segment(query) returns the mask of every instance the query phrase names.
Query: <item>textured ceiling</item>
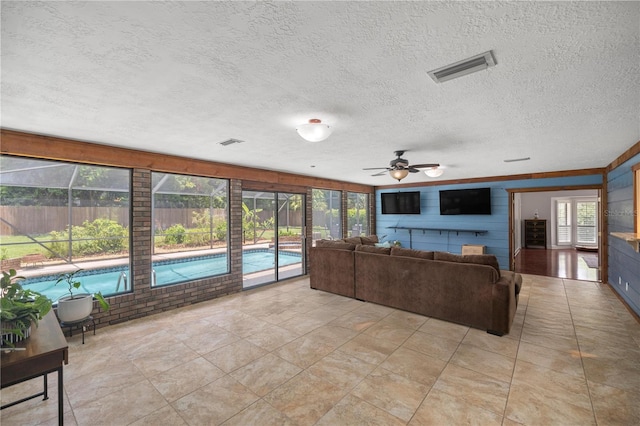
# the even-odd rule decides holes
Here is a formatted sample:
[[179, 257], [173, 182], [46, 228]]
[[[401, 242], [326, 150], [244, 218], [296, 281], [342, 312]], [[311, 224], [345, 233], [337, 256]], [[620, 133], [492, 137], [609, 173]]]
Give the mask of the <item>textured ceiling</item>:
[[[640, 2], [628, 2], [58, 2], [2, 2], [1, 126], [7, 128], [241, 165], [375, 185], [394, 184], [389, 175], [374, 177], [362, 167], [385, 167], [399, 148], [409, 150], [404, 157], [413, 163], [440, 162], [447, 170], [439, 180], [603, 167], [640, 140]], [[438, 85], [426, 72], [492, 49], [498, 64], [493, 68]], [[335, 128], [331, 138], [312, 144], [298, 137], [295, 126], [317, 117]], [[434, 180], [421, 173], [408, 176], [403, 183]], [[218, 143], [231, 138], [246, 142], [225, 147]], [[504, 163], [504, 159], [531, 157], [527, 162]]]

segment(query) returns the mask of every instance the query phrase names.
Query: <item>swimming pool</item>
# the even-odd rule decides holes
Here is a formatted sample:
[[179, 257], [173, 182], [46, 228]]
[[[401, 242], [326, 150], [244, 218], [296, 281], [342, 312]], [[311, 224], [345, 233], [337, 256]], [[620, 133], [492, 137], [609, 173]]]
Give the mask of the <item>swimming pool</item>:
[[[224, 253], [212, 255], [190, 258], [173, 259], [153, 262], [153, 272], [155, 280], [155, 286], [163, 286], [223, 274], [228, 271], [227, 255]], [[76, 292], [95, 293], [99, 291], [106, 296], [125, 291], [125, 276], [128, 280], [130, 273], [128, 266], [120, 266], [90, 270], [85, 270], [76, 275], [83, 285]], [[274, 268], [274, 250], [264, 249], [243, 250], [243, 274], [258, 272]], [[67, 294], [67, 286], [63, 283], [56, 285], [57, 275], [48, 275], [39, 277], [29, 278], [22, 282], [23, 286], [43, 294], [55, 301], [59, 298]], [[300, 263], [302, 258], [300, 253], [278, 251], [278, 266], [285, 266]]]

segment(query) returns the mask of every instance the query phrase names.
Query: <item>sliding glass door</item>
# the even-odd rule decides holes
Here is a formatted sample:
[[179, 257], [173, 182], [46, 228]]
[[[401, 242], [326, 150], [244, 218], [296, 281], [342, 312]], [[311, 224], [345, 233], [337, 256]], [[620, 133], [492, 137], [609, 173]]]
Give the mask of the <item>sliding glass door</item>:
[[243, 287], [248, 288], [304, 274], [304, 196], [299, 194], [259, 191], [243, 191]]
[[277, 257], [278, 259], [278, 279], [284, 279], [289, 277], [302, 275], [304, 272], [303, 252], [304, 242], [304, 198], [302, 194], [278, 193], [278, 212], [277, 219], [278, 233], [276, 237], [278, 245]]

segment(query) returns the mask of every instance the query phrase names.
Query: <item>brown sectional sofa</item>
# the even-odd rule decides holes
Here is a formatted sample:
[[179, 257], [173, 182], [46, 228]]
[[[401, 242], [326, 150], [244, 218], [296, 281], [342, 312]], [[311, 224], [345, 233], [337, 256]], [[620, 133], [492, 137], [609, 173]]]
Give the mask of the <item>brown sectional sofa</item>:
[[518, 295], [522, 281], [520, 274], [500, 270], [495, 255], [473, 255], [461, 256], [443, 252], [420, 251], [395, 247], [389, 248], [375, 247], [371, 236], [364, 243], [356, 245], [354, 241], [316, 241], [316, 247], [311, 248], [310, 283], [312, 288], [425, 315], [482, 329], [499, 336], [509, 332], [516, 311]]

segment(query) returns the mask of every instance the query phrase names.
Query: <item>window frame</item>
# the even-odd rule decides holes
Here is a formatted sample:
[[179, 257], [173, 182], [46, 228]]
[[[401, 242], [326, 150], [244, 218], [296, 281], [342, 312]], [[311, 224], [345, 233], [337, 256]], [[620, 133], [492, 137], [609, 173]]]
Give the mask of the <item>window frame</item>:
[[[151, 171], [152, 184], [151, 199], [152, 235], [152, 258], [150, 271], [152, 288], [159, 288], [176, 285], [184, 284], [185, 282], [196, 281], [229, 274], [231, 272], [230, 265], [231, 252], [229, 243], [230, 233], [229, 225], [230, 221], [230, 180], [226, 179], [207, 176], [191, 175], [182, 173]], [[209, 232], [189, 232], [193, 228], [189, 226], [174, 229], [171, 233], [183, 237], [185, 241], [174, 241], [168, 244], [169, 248], [163, 253], [158, 250], [157, 237], [167, 238], [169, 230], [182, 223], [178, 222], [174, 223], [175, 218], [170, 220], [171, 224], [169, 226], [158, 219], [156, 209], [163, 209], [180, 208], [178, 207], [159, 207], [157, 201], [166, 202], [166, 198], [178, 197], [179, 201], [194, 197], [202, 198], [209, 197], [209, 207], [186, 206], [180, 209], [191, 212], [190, 223], [196, 222], [195, 215], [201, 210], [209, 210], [209, 220], [205, 218], [200, 218], [209, 224]], [[220, 247], [213, 247], [213, 236], [216, 225], [215, 218], [212, 214], [214, 210], [219, 209], [213, 206], [214, 193], [207, 193], [196, 190], [183, 190], [176, 188], [169, 190], [161, 188], [164, 180], [173, 177], [171, 184], [188, 183], [191, 178], [196, 179], [197, 188], [197, 181], [204, 180], [224, 182], [224, 210], [226, 226], [225, 244]], [[165, 282], [157, 276], [155, 268], [165, 263], [180, 262], [176, 259], [205, 260], [209, 257], [215, 258], [225, 257], [226, 267], [224, 271], [181, 279]], [[210, 236], [207, 244], [189, 247], [187, 240], [195, 237], [195, 242], [200, 239], [197, 235]], [[154, 185], [155, 175], [161, 176], [160, 180]], [[161, 259], [164, 257], [174, 257], [174, 260]], [[218, 254], [218, 249], [224, 249], [224, 256], [222, 250]], [[204, 248], [208, 244], [209, 248]]]
[[[360, 225], [364, 225], [364, 229], [360, 229], [360, 235], [371, 235], [371, 229], [370, 194], [368, 193], [359, 192], [347, 191], [346, 195], [347, 199], [347, 221], [348, 223], [349, 205], [355, 200], [357, 201], [359, 197], [364, 197], [363, 209], [365, 213], [365, 223]], [[347, 236], [351, 237], [354, 231], [353, 226], [347, 226]]]
[[633, 205], [634, 225], [634, 229], [637, 236], [640, 236], [640, 221], [638, 217], [640, 214], [640, 163], [636, 163], [632, 168], [633, 177], [634, 193]]

